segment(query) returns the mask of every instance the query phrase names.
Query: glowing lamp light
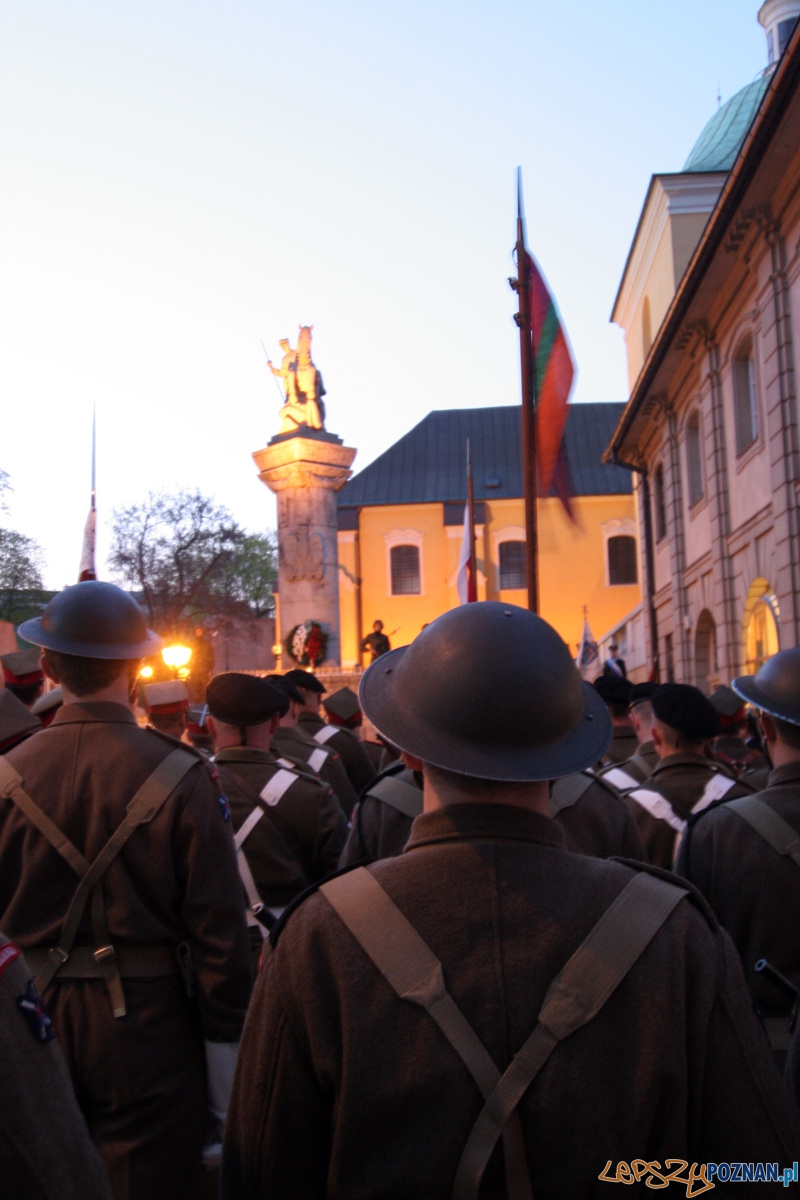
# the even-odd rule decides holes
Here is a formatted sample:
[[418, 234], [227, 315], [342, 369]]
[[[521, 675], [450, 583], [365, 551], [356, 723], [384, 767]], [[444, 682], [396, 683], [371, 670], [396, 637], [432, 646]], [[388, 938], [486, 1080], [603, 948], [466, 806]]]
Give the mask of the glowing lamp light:
[[189, 667], [185, 666], [183, 667], [179, 667], [177, 671], [178, 677], [179, 679], [184, 680], [190, 675], [190, 671]]
[[140, 678], [147, 680], [153, 677], [154, 671], [152, 666], [147, 665], [142, 667], [139, 673]]
[[165, 646], [161, 653], [165, 665], [171, 669], [177, 671], [181, 668], [186, 667], [192, 655], [192, 650], [188, 647], [180, 645]]

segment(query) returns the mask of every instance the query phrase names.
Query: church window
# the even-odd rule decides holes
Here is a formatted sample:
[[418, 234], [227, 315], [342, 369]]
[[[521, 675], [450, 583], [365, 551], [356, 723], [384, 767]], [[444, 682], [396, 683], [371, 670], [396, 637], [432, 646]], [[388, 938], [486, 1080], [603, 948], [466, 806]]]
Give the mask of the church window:
[[660, 463], [656, 468], [654, 474], [654, 488], [655, 526], [656, 540], [661, 541], [666, 535], [667, 526], [663, 467]]
[[420, 578], [420, 562], [419, 547], [412, 545], [397, 545], [390, 548], [391, 578], [391, 590], [393, 595], [417, 595], [421, 593]]
[[526, 544], [522, 541], [506, 541], [499, 544], [499, 589], [521, 589], [527, 587]]
[[637, 580], [636, 543], [635, 537], [624, 535], [609, 537], [607, 541], [608, 563], [608, 579], [610, 585], [636, 584]]
[[689, 508], [693, 507], [704, 495], [700, 420], [698, 412], [694, 411], [690, 416], [686, 428], [686, 449]]
[[758, 433], [757, 420], [756, 377], [752, 337], [748, 334], [738, 345], [733, 357], [733, 384], [735, 417], [736, 449], [737, 455], [743, 454], [755, 441]]

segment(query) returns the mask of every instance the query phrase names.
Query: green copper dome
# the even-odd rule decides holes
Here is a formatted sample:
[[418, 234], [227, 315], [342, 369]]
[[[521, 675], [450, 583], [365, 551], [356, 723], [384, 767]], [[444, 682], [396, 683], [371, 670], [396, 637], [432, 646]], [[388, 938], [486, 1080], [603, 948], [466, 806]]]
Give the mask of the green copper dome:
[[683, 167], [683, 172], [698, 172], [729, 171], [732, 167], [768, 85], [771, 71], [765, 73], [739, 91], [718, 110], [706, 125]]

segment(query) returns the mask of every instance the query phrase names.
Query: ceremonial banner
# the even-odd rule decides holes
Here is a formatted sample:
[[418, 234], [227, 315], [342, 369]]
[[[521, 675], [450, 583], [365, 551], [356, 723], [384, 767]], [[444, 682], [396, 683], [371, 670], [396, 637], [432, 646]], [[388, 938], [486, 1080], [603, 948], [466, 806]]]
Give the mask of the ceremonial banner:
[[96, 512], [93, 506], [90, 510], [84, 529], [83, 542], [79, 572], [78, 582], [97, 579], [95, 556], [96, 526]]
[[588, 621], [588, 617], [585, 617], [582, 635], [576, 662], [582, 678], [587, 682], [593, 682], [600, 670], [599, 648], [592, 635]]
[[477, 582], [473, 573], [473, 559], [472, 552], [473, 540], [472, 517], [469, 503], [466, 503], [464, 513], [464, 530], [457, 571], [457, 590], [461, 604], [477, 601]]

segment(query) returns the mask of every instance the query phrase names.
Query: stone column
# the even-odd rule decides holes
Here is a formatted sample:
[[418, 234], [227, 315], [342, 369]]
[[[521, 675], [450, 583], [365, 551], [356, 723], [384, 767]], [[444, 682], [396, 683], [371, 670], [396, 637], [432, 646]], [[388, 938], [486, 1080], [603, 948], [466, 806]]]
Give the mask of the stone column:
[[344, 446], [341, 439], [325, 431], [304, 428], [303, 432], [276, 435], [265, 448], [252, 454], [262, 482], [278, 496], [278, 519], [280, 626], [277, 637], [282, 641], [294, 626], [306, 620], [318, 621], [329, 635], [325, 665], [340, 665], [340, 626], [336, 494], [351, 476], [350, 467], [358, 451]]

